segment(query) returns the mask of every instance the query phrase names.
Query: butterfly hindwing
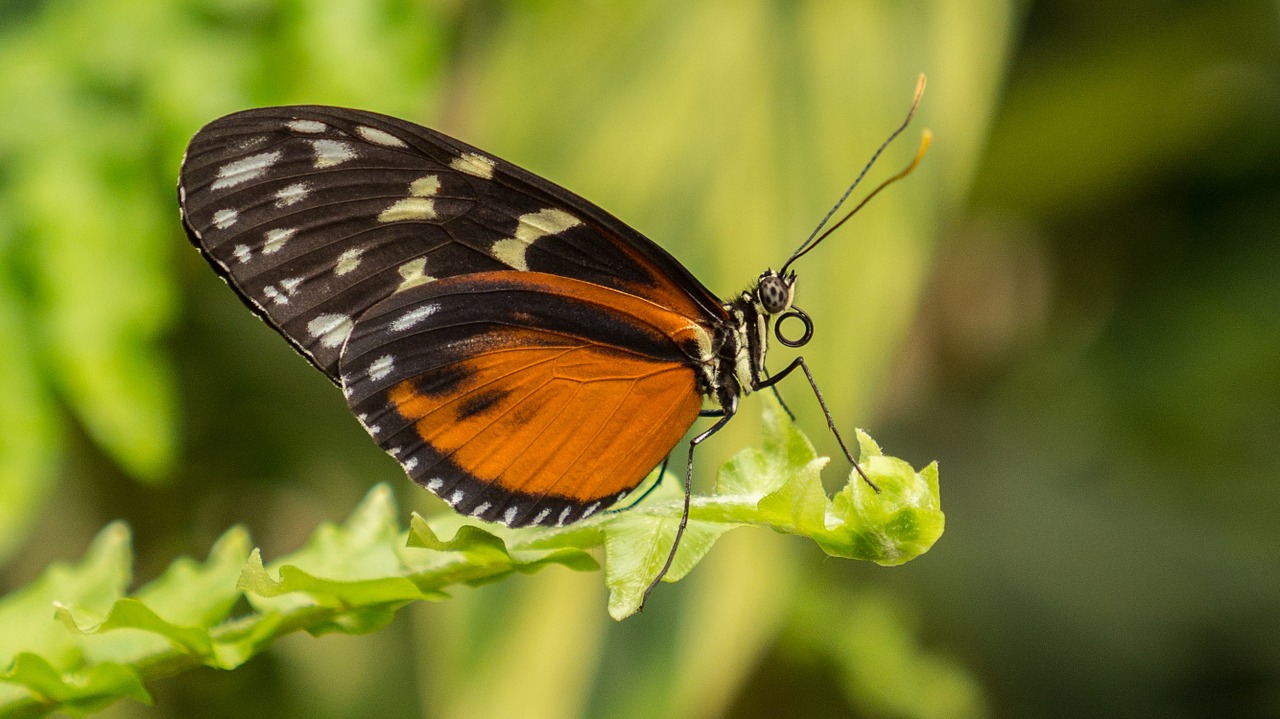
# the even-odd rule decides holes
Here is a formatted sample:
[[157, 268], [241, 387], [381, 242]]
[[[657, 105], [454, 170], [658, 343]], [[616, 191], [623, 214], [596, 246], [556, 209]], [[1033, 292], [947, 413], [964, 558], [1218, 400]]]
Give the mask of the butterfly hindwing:
[[203, 128], [192, 141], [184, 160], [179, 189], [184, 225], [193, 241], [248, 305], [336, 383], [342, 346], [364, 312], [397, 292], [446, 277], [503, 270], [541, 272], [627, 292], [690, 318], [723, 318], [724, 312], [717, 300], [665, 251], [583, 198], [464, 143], [412, 123], [369, 112], [318, 106], [296, 106], [249, 110], [224, 117]]
[[514, 526], [569, 523], [605, 508], [636, 487], [678, 441], [697, 416], [702, 403], [691, 364], [710, 350], [705, 330], [687, 318], [630, 295], [596, 285], [544, 273], [503, 271], [447, 278], [402, 291], [374, 307], [357, 321], [340, 361], [347, 402], [377, 442], [399, 460], [409, 475], [462, 513]]

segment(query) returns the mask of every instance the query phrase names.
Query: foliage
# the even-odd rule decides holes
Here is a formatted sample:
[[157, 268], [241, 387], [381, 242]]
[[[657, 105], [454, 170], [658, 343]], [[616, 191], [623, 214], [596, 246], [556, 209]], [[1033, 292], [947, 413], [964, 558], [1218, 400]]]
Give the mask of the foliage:
[[[30, 3], [39, 11], [8, 27], [3, 22], [20, 7], [0, 7], [0, 67], [21, 70], [0, 73], [0, 100], [9, 108], [0, 119], [0, 319], [0, 381], [14, 392], [0, 408], [0, 559], [18, 543], [50, 490], [64, 438], [57, 406], [59, 400], [95, 443], [135, 479], [153, 484], [169, 481], [176, 465], [180, 430], [174, 362], [162, 343], [178, 312], [173, 256], [181, 250], [174, 212], [173, 184], [183, 144], [198, 125], [229, 104], [250, 104], [255, 93], [281, 94], [256, 85], [287, 85], [305, 97], [314, 89], [305, 82], [288, 82], [269, 62], [279, 51], [310, 59], [295, 66], [303, 77], [324, 77], [326, 92], [336, 102], [368, 103], [379, 97], [414, 97], [420, 93], [437, 44], [417, 27], [443, 27], [426, 8], [410, 14], [421, 26], [396, 22], [385, 5], [358, 12], [319, 1], [270, 10], [217, 2], [151, 3], [141, 7], [126, 0], [99, 0], [94, 2]], [[246, 45], [247, 36], [266, 31], [279, 21], [303, 33], [274, 47]], [[330, 63], [314, 51], [341, 36], [342, 62]], [[239, 29], [228, 34], [223, 26], [230, 21]]]
[[[640, 609], [644, 590], [665, 561], [681, 511], [682, 497], [667, 489], [628, 511], [611, 512], [563, 529], [478, 527], [450, 514], [432, 524], [415, 514], [406, 533], [400, 526], [389, 489], [376, 486], [342, 525], [320, 525], [303, 548], [266, 565], [242, 528], [229, 529], [215, 544], [204, 564], [180, 558], [155, 580], [127, 595], [131, 572], [130, 532], [118, 522], [101, 531], [79, 564], [50, 566], [34, 583], [0, 600], [0, 661], [0, 716], [33, 716], [57, 709], [77, 714], [93, 712], [124, 696], [149, 703], [145, 682], [203, 665], [232, 670], [291, 632], [365, 634], [384, 628], [403, 605], [420, 600], [444, 600], [448, 587], [489, 584], [516, 573], [533, 573], [556, 563], [583, 572], [600, 567], [590, 550], [603, 547], [610, 614], [620, 620]], [[744, 451], [723, 467], [714, 493], [694, 500], [688, 531], [666, 580], [674, 583], [689, 573], [720, 535], [738, 526], [757, 526], [811, 538], [828, 554], [896, 566], [926, 551], [942, 533], [936, 464], [915, 473], [904, 461], [883, 455], [867, 435], [859, 433], [864, 468], [880, 490], [872, 490], [855, 472], [833, 499], [824, 494], [818, 473], [826, 463], [774, 403], [768, 405], [764, 448]], [[249, 601], [249, 612], [231, 616], [242, 596]], [[445, 542], [437, 534], [447, 526], [454, 536]], [[667, 478], [662, 489], [680, 485], [677, 479]]]
[[[796, 245], [899, 117], [916, 72], [930, 76], [920, 119], [938, 138], [924, 166], [801, 263], [798, 300], [819, 329], [805, 352], [842, 428], [855, 419], [905, 458], [943, 458], [948, 473], [948, 540], [927, 558], [895, 571], [819, 559], [775, 532], [730, 532], [680, 584], [661, 588], [641, 615], [611, 623], [593, 574], [553, 571], [485, 586], [397, 613], [396, 630], [316, 642], [295, 633], [237, 672], [194, 671], [146, 686], [161, 706], [116, 703], [117, 716], [354, 717], [376, 703], [388, 717], [754, 717], [975, 715], [1248, 717], [1280, 715], [1275, 514], [1280, 511], [1280, 354], [1278, 94], [1280, 17], [1274, 0], [1164, 2], [809, 0], [464, 3], [433, 0], [174, 0], [22, 0], [0, 4], [0, 584], [19, 587], [117, 516], [136, 528], [139, 576], [243, 523], [269, 559], [299, 545], [321, 517], [340, 516], [375, 477], [389, 479], [402, 507], [439, 510], [370, 444], [336, 395], [235, 301], [185, 245], [174, 213], [173, 180], [185, 140], [206, 120], [246, 106], [325, 101], [392, 113], [447, 131], [575, 189], [664, 245], [716, 292], [728, 296]], [[732, 451], [758, 442], [747, 412], [699, 451], [698, 486]], [[806, 429], [823, 421], [802, 392], [783, 387]], [[877, 172], [903, 161], [892, 147]]]

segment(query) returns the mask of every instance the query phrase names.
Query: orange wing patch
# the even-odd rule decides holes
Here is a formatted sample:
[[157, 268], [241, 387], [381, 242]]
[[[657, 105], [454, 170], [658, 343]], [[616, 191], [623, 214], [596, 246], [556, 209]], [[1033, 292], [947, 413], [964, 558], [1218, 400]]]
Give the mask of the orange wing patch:
[[460, 512], [513, 526], [568, 523], [602, 510], [636, 487], [682, 437], [703, 406], [700, 386], [712, 348], [707, 327], [643, 297], [589, 283], [539, 272], [504, 271], [447, 278], [406, 289], [361, 316], [343, 350], [342, 378], [348, 401], [371, 435], [400, 462], [410, 476]]
[[391, 388], [388, 397], [402, 418], [413, 422], [418, 436], [438, 453], [479, 480], [510, 492], [536, 497], [558, 497], [584, 504], [612, 497], [635, 488], [680, 439], [697, 416], [701, 405], [693, 370], [683, 365], [655, 362], [582, 341], [561, 346], [518, 347], [493, 351], [465, 362], [468, 391], [439, 397], [418, 393], [410, 379]]

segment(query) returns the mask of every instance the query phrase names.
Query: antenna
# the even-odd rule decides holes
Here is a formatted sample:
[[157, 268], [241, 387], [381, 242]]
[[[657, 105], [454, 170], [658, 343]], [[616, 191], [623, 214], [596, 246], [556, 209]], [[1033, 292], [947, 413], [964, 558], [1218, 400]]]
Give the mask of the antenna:
[[851, 217], [873, 197], [886, 187], [908, 175], [918, 166], [931, 142], [933, 133], [927, 129], [922, 132], [921, 144], [912, 162], [903, 170], [879, 185], [841, 219], [822, 232], [823, 228], [845, 202], [889, 144], [904, 131], [911, 121], [921, 100], [926, 84], [926, 76], [920, 73], [910, 109], [903, 121], [879, 147], [838, 201], [828, 212], [809, 236], [797, 249], [784, 264], [778, 274], [784, 276], [792, 263], [810, 251]]

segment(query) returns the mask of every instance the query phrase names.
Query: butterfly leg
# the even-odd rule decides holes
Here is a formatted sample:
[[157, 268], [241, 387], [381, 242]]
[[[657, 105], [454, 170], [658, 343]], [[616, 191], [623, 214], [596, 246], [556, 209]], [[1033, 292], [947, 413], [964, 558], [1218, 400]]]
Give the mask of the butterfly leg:
[[689, 515], [692, 484], [693, 462], [694, 452], [697, 446], [723, 428], [733, 416], [734, 408], [726, 408], [719, 420], [706, 430], [692, 439], [689, 444], [685, 483], [684, 488], [684, 498], [682, 516], [671, 549], [663, 566], [645, 590], [642, 600], [642, 604], [665, 576], [671, 567], [687, 524]]
[[[663, 461], [657, 479], [637, 498], [624, 507], [609, 510], [610, 513], [625, 511], [639, 504], [653, 492], [660, 484], [665, 475], [666, 470], [670, 460], [669, 454]], [[725, 413], [724, 409], [704, 409], [699, 412], [699, 417], [724, 417]]]
[[765, 375], [765, 380], [761, 386], [768, 386], [774, 395], [776, 399], [791, 421], [794, 422], [796, 418], [794, 413], [783, 399], [775, 383], [771, 382], [767, 368], [761, 367], [761, 372]]
[[836, 427], [833, 417], [811, 371], [802, 357], [797, 357], [788, 366], [778, 373], [761, 381], [753, 390], [758, 390], [766, 388], [771, 388], [798, 368], [802, 370], [810, 385], [818, 401], [825, 416], [828, 426], [846, 457], [869, 487], [879, 492], [878, 486], [870, 480], [859, 464], [853, 457]]

